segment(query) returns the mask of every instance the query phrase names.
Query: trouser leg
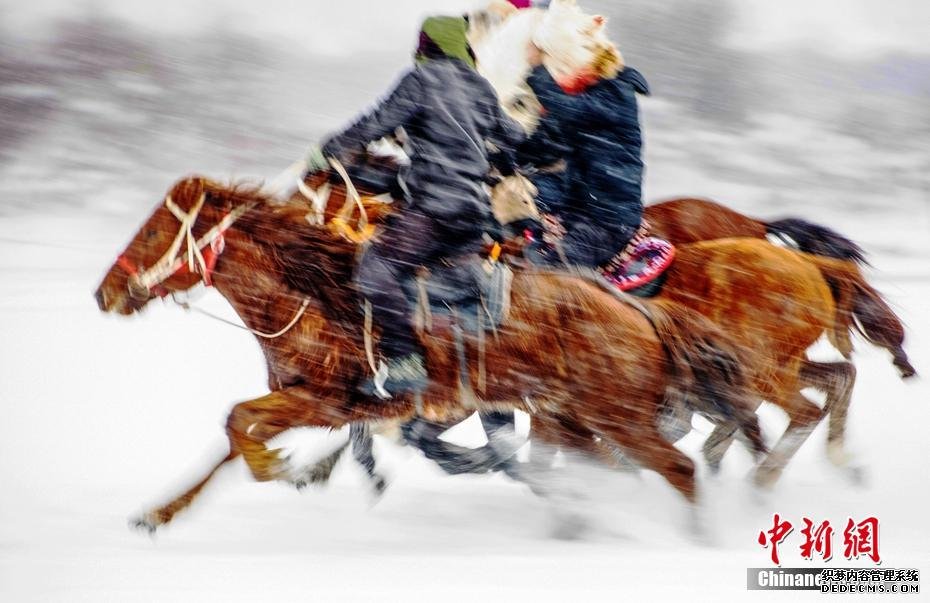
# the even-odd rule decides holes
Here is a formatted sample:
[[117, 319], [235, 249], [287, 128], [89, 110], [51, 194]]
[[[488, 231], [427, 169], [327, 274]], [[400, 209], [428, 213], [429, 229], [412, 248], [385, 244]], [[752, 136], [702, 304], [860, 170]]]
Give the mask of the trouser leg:
[[370, 301], [374, 322], [381, 330], [381, 351], [389, 359], [422, 352], [415, 334], [403, 286], [414, 274], [418, 267], [427, 261], [436, 251], [438, 247], [433, 221], [421, 214], [408, 211], [393, 218], [383, 233], [366, 252], [359, 263], [357, 278], [362, 295]]
[[[600, 267], [608, 263], [618, 252], [624, 249], [635, 234], [637, 228], [631, 225], [613, 226], [609, 228], [596, 224], [584, 222], [575, 222], [569, 229], [561, 243], [565, 261], [572, 265], [594, 268]], [[550, 254], [550, 263], [562, 264], [561, 254]]]

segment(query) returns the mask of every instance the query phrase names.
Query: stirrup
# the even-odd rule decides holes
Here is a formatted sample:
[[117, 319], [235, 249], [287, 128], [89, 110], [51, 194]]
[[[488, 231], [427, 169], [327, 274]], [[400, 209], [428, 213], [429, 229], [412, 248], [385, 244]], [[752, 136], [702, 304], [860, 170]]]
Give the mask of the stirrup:
[[374, 375], [363, 383], [362, 388], [363, 393], [386, 400], [391, 399], [395, 394], [406, 393], [421, 394], [428, 388], [428, 374], [424, 365], [424, 360], [420, 354], [411, 354], [400, 358], [390, 360], [386, 362], [380, 360], [378, 368]]
[[383, 360], [379, 360], [378, 368], [372, 379], [372, 383], [374, 386], [374, 395], [384, 400], [391, 399], [392, 397], [391, 393], [384, 388], [384, 385], [387, 381], [389, 376], [389, 372], [387, 364]]

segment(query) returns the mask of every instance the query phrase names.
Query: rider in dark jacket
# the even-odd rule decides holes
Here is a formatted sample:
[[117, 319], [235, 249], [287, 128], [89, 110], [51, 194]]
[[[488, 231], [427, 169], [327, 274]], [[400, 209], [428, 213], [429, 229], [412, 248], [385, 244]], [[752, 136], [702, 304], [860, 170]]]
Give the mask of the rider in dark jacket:
[[569, 150], [566, 154], [566, 191], [560, 203], [549, 199], [549, 211], [559, 217], [567, 232], [561, 242], [568, 263], [592, 267], [602, 266], [626, 246], [640, 226], [643, 211], [642, 194], [643, 163], [642, 158], [642, 140], [636, 94], [649, 94], [648, 84], [636, 69], [625, 68], [612, 78], [599, 80], [579, 94], [566, 94], [554, 80], [545, 67], [538, 66], [527, 80], [546, 111], [541, 124], [545, 132], [559, 131]]
[[424, 21], [417, 56], [418, 64], [374, 110], [323, 144], [323, 153], [347, 161], [370, 142], [404, 128], [410, 165], [402, 179], [408, 195], [402, 209], [390, 218], [385, 229], [360, 260], [357, 277], [361, 292], [372, 304], [373, 317], [381, 329], [380, 350], [387, 360], [387, 381], [379, 384], [392, 395], [402, 391], [422, 391], [428, 383], [421, 348], [413, 329], [403, 285], [421, 265], [479, 250], [485, 224], [492, 220], [489, 199], [483, 181], [489, 170], [487, 140], [499, 147], [512, 147], [525, 137], [522, 129], [502, 112], [492, 86], [474, 70], [474, 59], [466, 40], [466, 21], [459, 17], [435, 17]]

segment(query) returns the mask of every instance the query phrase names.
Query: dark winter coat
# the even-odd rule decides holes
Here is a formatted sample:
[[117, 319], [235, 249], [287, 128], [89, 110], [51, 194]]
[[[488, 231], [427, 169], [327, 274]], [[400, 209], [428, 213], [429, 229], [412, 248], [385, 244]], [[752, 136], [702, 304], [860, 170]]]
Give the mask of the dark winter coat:
[[[636, 94], [649, 94], [648, 86], [642, 74], [628, 67], [613, 79], [601, 80], [580, 94], [572, 95], [564, 92], [544, 67], [537, 67], [527, 81], [545, 109], [542, 125], [543, 138], [540, 144], [548, 144], [555, 131], [560, 136], [565, 148], [567, 190], [560, 203], [550, 198], [550, 210], [560, 215], [569, 232], [602, 231], [590, 245], [603, 247], [612, 235], [616, 235], [617, 247], [622, 247], [640, 224], [643, 210], [642, 195], [643, 162], [642, 157], [642, 138]], [[615, 250], [604, 249], [597, 254], [598, 259]], [[532, 138], [524, 147], [533, 145]]]
[[525, 137], [522, 129], [502, 112], [495, 93], [490, 84], [463, 61], [451, 58], [431, 61], [419, 65], [404, 76], [392, 93], [372, 111], [324, 144], [323, 152], [346, 161], [368, 144], [402, 127], [406, 133], [411, 164], [401, 178], [408, 191], [408, 208], [426, 215], [453, 230], [472, 228], [490, 218], [489, 198], [482, 184], [489, 169], [485, 140], [499, 146], [512, 147]]

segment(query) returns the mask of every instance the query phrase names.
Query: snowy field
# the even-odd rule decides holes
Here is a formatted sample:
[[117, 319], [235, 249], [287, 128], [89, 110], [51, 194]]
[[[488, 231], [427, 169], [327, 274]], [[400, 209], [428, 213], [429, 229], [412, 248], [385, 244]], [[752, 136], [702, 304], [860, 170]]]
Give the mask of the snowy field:
[[[336, 127], [378, 94], [407, 60], [407, 42], [425, 3], [401, 2], [383, 53], [363, 44], [351, 52], [327, 52], [294, 43], [301, 29], [283, 17], [254, 20], [259, 36], [243, 38], [244, 12], [233, 19], [208, 2], [197, 2], [200, 18], [187, 23], [175, 2], [157, 16], [140, 3], [101, 2], [93, 15], [43, 0], [27, 11], [0, 1], [0, 306], [0, 601], [588, 601], [761, 601], [817, 598], [821, 594], [746, 592], [746, 568], [769, 566], [769, 552], [755, 542], [776, 512], [798, 524], [804, 516], [842, 526], [848, 518], [879, 517], [882, 568], [917, 568], [930, 576], [929, 388], [925, 379], [901, 383], [885, 354], [860, 341], [854, 360], [860, 372], [849, 418], [848, 444], [866, 470], [865, 483], [852, 485], [826, 462], [823, 426], [803, 447], [773, 493], [760, 499], [746, 484], [750, 457], [735, 446], [718, 477], [699, 476], [712, 543], [693, 542], [684, 503], [655, 473], [636, 478], [592, 470], [583, 472], [589, 529], [574, 541], [555, 539], [551, 508], [523, 487], [500, 476], [447, 477], [416, 452], [379, 439], [376, 451], [391, 485], [374, 506], [360, 470], [350, 461], [338, 466], [329, 488], [299, 492], [280, 484], [254, 484], [240, 461], [227, 468], [192, 508], [154, 538], [127, 529], [128, 518], [172, 496], [226, 449], [222, 426], [233, 403], [265, 393], [264, 363], [250, 334], [161, 302], [131, 320], [102, 316], [91, 295], [103, 273], [174, 180], [194, 170], [216, 177], [270, 177], [315, 138]], [[874, 43], [898, 45], [877, 59], [871, 48], [837, 57], [820, 48], [812, 65], [788, 69], [792, 55], [776, 57], [738, 12], [697, 64], [707, 85], [694, 83], [673, 44], [653, 41], [672, 30], [669, 7], [652, 23], [649, 2], [636, 1], [622, 17], [608, 2], [591, 3], [616, 19], [633, 58], [658, 80], [655, 98], [645, 101], [650, 199], [686, 194], [710, 195], [754, 216], [798, 215], [833, 226], [865, 245], [874, 266], [866, 272], [908, 325], [907, 350], [918, 372], [930, 372], [930, 77], [930, 50], [901, 18]], [[283, 435], [278, 442], [305, 460], [322, 454], [346, 436], [305, 431]], [[745, 71], [764, 63], [775, 67], [750, 94], [730, 72], [728, 60]], [[763, 431], [771, 443], [787, 424], [780, 410], [762, 407]], [[820, 566], [800, 559], [797, 530], [781, 550], [784, 567]], [[709, 427], [700, 421], [681, 447], [694, 457]], [[225, 302], [210, 290], [197, 301], [202, 307], [232, 317]], [[700, 22], [680, 25], [682, 44], [705, 31]], [[329, 32], [327, 49], [353, 32], [343, 25]], [[364, 38], [380, 25], [369, 14], [359, 21]], [[713, 18], [726, 3], [696, 2]], [[843, 559], [841, 549], [828, 566], [867, 566]], [[849, 15], [841, 24], [863, 40]], [[467, 425], [457, 436], [479, 444]], [[792, 90], [818, 102], [793, 101]]]

